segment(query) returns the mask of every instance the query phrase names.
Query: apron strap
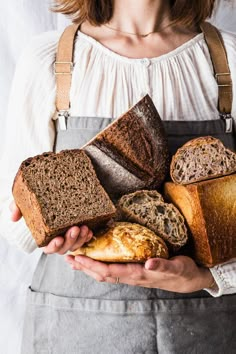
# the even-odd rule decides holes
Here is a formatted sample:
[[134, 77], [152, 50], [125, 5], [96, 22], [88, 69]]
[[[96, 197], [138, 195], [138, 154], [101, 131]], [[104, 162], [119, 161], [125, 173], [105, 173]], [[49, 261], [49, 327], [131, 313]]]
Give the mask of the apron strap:
[[[57, 90], [56, 95], [56, 101], [57, 117], [54, 119], [63, 118], [62, 123], [69, 116], [70, 100], [70, 91], [73, 66], [73, 57], [75, 37], [80, 24], [72, 24], [65, 29], [59, 41], [56, 58], [56, 62], [54, 64], [54, 72], [56, 76], [56, 86]], [[205, 21], [201, 26], [201, 30], [203, 31], [210, 53], [214, 69], [215, 76], [219, 89], [219, 103], [218, 107], [221, 114], [230, 114], [232, 105], [232, 81], [225, 48], [220, 32], [212, 25]]]
[[231, 113], [232, 105], [232, 83], [230, 71], [228, 63], [227, 56], [222, 37], [218, 29], [212, 25], [208, 22], [201, 23], [201, 29], [204, 34], [206, 42], [208, 46], [214, 70], [216, 80], [218, 85], [219, 91], [219, 96], [218, 109], [223, 115]]
[[68, 111], [70, 107], [70, 91], [72, 75], [73, 67], [73, 58], [75, 37], [80, 24], [72, 24], [65, 29], [59, 41], [58, 46], [56, 58], [54, 65], [54, 71], [56, 78], [56, 89], [57, 87], [56, 96], [56, 108], [58, 113], [62, 113]]

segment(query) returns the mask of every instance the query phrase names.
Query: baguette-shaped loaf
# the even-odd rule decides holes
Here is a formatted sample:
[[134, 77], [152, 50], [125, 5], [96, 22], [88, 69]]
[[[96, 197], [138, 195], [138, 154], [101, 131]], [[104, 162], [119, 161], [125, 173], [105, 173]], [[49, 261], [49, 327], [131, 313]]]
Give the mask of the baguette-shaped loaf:
[[191, 233], [193, 244], [193, 256], [197, 263], [210, 267], [228, 260], [236, 256], [236, 174], [231, 175], [187, 185], [178, 185], [171, 182], [165, 183], [164, 188], [166, 198], [176, 205], [184, 216], [186, 220]]
[[112, 123], [83, 147], [91, 159], [100, 180], [109, 195], [116, 199], [123, 194], [137, 190], [151, 187], [156, 188], [163, 182], [169, 169], [169, 154], [167, 140], [162, 122], [154, 105], [150, 97], [146, 94], [140, 101], [124, 114]]
[[117, 205], [118, 212], [122, 220], [138, 223], [149, 228], [161, 237], [172, 251], [177, 251], [178, 249], [186, 244], [188, 237], [184, 218], [176, 207], [170, 203], [165, 203], [161, 194], [154, 190], [142, 190], [122, 196]]
[[148, 259], [157, 257], [168, 258], [168, 249], [164, 241], [153, 232], [147, 228], [135, 223], [119, 222], [114, 222], [109, 228], [96, 234], [90, 241], [76, 251], [69, 253], [72, 255], [85, 255], [99, 261], [112, 262], [144, 262]]
[[190, 140], [180, 148], [172, 158], [170, 170], [172, 181], [179, 184], [188, 184], [221, 176], [228, 175], [236, 172], [236, 153], [226, 148], [219, 139], [210, 136], [206, 136]]
[[13, 194], [16, 204], [20, 209], [25, 220], [36, 242], [39, 247], [46, 246], [55, 236], [64, 234], [70, 226], [85, 224], [93, 229], [109, 220], [115, 215], [116, 209], [109, 197], [101, 185], [97, 177], [90, 160], [84, 151], [80, 150], [66, 150], [56, 154], [50, 152], [27, 159], [21, 165], [14, 181], [13, 188]]

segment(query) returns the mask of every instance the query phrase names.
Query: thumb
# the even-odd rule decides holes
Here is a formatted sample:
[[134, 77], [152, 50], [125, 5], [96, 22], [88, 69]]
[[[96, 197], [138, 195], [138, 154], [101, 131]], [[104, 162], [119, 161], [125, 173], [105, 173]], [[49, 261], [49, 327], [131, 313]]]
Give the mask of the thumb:
[[174, 269], [175, 267], [172, 261], [161, 258], [152, 258], [148, 260], [147, 260], [145, 264], [145, 268], [146, 270], [157, 271], [164, 273], [173, 273], [175, 269]]

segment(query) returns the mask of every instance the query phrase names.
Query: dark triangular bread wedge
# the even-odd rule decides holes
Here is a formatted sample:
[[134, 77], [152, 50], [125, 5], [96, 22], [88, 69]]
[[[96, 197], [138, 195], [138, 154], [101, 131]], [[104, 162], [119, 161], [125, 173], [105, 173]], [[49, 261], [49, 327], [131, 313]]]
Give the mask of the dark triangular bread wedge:
[[98, 233], [87, 243], [75, 251], [70, 253], [75, 256], [78, 255], [85, 255], [99, 261], [112, 262], [145, 262], [147, 259], [159, 257], [164, 258], [168, 258], [168, 249], [164, 241], [153, 232], [147, 228], [137, 224], [125, 222], [115, 222], [109, 228]]
[[38, 246], [41, 247], [47, 245], [56, 235], [62, 235], [71, 226], [85, 224], [94, 229], [108, 221], [115, 215], [116, 209], [105, 191], [99, 181], [90, 160], [84, 151], [80, 150], [66, 150], [59, 153], [50, 152], [27, 159], [21, 165], [15, 179], [13, 186], [13, 194], [16, 204], [20, 209], [25, 220]]
[[186, 184], [194, 183], [200, 181], [231, 174], [236, 172], [236, 153], [226, 148], [219, 139], [214, 138], [210, 136], [206, 136], [190, 140], [180, 148], [172, 158], [170, 170], [172, 180], [176, 183], [185, 185]]
[[118, 212], [122, 220], [138, 223], [147, 227], [161, 237], [173, 251], [177, 251], [181, 247], [186, 244], [188, 238], [187, 235], [187, 230], [184, 218], [176, 207], [170, 203], [165, 203], [160, 193], [156, 191], [141, 190], [127, 195], [122, 196], [117, 205]]
[[169, 168], [169, 155], [167, 141], [163, 125], [155, 107], [150, 97], [147, 95], [128, 111], [116, 120], [83, 147], [83, 148], [91, 159], [100, 180], [106, 190], [110, 196], [116, 197], [126, 193], [140, 189], [153, 187], [157, 188], [164, 180]]

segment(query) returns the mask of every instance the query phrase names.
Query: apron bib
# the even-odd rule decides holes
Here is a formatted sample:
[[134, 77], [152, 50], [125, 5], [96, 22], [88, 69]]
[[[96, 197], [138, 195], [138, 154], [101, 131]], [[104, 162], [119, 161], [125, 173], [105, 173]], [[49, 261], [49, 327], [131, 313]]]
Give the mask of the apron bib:
[[[180, 354], [193, 353], [220, 354], [224, 353], [231, 354], [236, 353], [236, 338], [235, 334], [236, 322], [236, 295], [230, 295], [214, 298], [204, 291], [200, 291], [189, 294], [182, 294], [155, 289], [151, 289], [120, 284], [99, 283], [82, 272], [72, 270], [60, 255], [47, 255], [43, 254], [40, 260], [34, 275], [31, 287], [28, 291], [28, 302], [25, 321], [22, 354], [46, 353], [61, 354], [120, 354], [143, 353]], [[164, 122], [169, 138], [170, 147], [173, 152], [189, 139], [197, 136], [212, 135], [222, 138], [228, 147], [236, 149], [234, 134], [225, 133], [225, 123], [219, 119], [214, 121], [192, 122]], [[112, 120], [107, 118], [73, 117], [68, 120], [67, 130], [61, 130], [57, 123], [57, 135], [55, 149], [59, 151], [66, 148], [79, 148], [101, 130], [105, 128]]]

